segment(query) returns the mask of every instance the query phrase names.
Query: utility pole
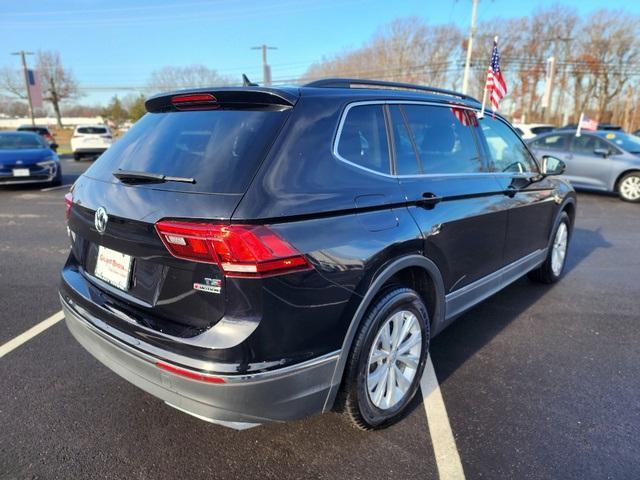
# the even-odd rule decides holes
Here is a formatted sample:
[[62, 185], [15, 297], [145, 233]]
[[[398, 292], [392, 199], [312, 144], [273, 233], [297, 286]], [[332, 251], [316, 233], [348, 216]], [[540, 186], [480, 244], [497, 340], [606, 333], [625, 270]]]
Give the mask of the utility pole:
[[552, 56], [547, 59], [546, 71], [545, 84], [545, 88], [541, 104], [543, 111], [543, 121], [548, 122], [552, 96], [553, 90], [553, 86], [555, 74], [555, 57]]
[[631, 132], [631, 125], [630, 116], [631, 104], [633, 93], [630, 85], [627, 90], [624, 109], [623, 124], [623, 130], [627, 132]]
[[477, 8], [479, 0], [472, 0], [471, 22], [468, 39], [465, 65], [464, 69], [462, 87], [462, 93], [466, 94], [468, 90], [469, 76], [473, 42], [473, 38], [475, 34], [476, 28]]
[[262, 52], [263, 79], [263, 86], [271, 86], [271, 69], [267, 62], [267, 50], [275, 50], [278, 48], [264, 44], [260, 46], [251, 47], [252, 50], [261, 50]]
[[36, 127], [35, 126], [35, 121], [32, 102], [31, 94], [29, 86], [28, 68], [26, 62], [26, 55], [34, 55], [34, 52], [26, 52], [22, 50], [18, 52], [13, 52], [12, 55], [19, 55], [21, 58], [26, 89], [28, 102], [29, 111], [31, 119], [32, 126]]

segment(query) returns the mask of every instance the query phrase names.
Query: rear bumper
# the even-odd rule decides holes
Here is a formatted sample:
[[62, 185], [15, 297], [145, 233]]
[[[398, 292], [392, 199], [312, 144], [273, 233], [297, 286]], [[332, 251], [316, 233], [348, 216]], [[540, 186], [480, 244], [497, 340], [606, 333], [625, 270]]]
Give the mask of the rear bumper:
[[321, 412], [331, 388], [331, 381], [339, 355], [335, 352], [306, 362], [266, 372], [247, 375], [228, 375], [210, 371], [198, 373], [213, 374], [225, 383], [212, 383], [188, 378], [158, 368], [155, 362], [166, 359], [151, 346], [147, 351], [145, 343], [120, 333], [117, 338], [107, 332], [111, 328], [85, 311], [81, 312], [61, 298], [67, 327], [79, 343], [103, 364], [130, 382], [174, 407], [204, 420], [240, 429], [266, 422], [293, 420]]
[[76, 155], [98, 155], [104, 153], [109, 147], [110, 146], [106, 146], [102, 147], [82, 148], [79, 148], [73, 149], [73, 154]]

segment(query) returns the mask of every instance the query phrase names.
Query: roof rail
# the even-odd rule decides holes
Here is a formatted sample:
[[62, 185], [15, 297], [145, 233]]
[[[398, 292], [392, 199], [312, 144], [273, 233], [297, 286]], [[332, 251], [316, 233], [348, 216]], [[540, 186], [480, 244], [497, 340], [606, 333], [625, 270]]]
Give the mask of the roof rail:
[[326, 88], [360, 88], [375, 87], [395, 89], [401, 89], [421, 91], [443, 95], [451, 96], [466, 100], [470, 100], [480, 103], [477, 99], [471, 96], [454, 91], [433, 87], [417, 85], [408, 83], [375, 80], [344, 78], [329, 78], [311, 82], [305, 85], [305, 87]]

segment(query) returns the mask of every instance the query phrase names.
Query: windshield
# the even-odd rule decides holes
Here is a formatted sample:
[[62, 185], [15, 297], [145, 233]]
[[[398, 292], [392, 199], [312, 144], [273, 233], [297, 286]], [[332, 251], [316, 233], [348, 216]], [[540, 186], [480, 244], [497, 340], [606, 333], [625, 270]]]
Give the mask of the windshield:
[[213, 193], [244, 193], [257, 169], [287, 116], [288, 111], [240, 110], [207, 110], [182, 112], [148, 113], [133, 126], [126, 135], [105, 152], [85, 174], [89, 177], [111, 182], [118, 181], [112, 173], [118, 170], [141, 172], [196, 179], [194, 184], [170, 183], [163, 184], [163, 189]]
[[628, 152], [633, 153], [640, 153], [640, 137], [619, 132], [612, 132], [609, 131], [605, 132], [599, 132], [598, 135], [603, 138], [614, 144], [620, 148]]
[[34, 134], [22, 134], [16, 133], [14, 134], [4, 134], [0, 135], [0, 149], [4, 150], [15, 149], [34, 149], [47, 148], [42, 142], [39, 137]]

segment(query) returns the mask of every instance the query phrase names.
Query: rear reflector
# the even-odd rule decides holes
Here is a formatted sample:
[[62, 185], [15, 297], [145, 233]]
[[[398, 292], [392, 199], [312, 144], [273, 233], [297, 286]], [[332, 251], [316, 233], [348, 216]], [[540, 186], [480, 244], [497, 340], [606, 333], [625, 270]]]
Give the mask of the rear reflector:
[[155, 365], [161, 369], [180, 376], [194, 380], [211, 383], [225, 383], [225, 380], [223, 378], [200, 372], [192, 370], [185, 369], [171, 364], [160, 361], [156, 361]]
[[66, 218], [69, 219], [73, 202], [73, 196], [71, 192], [67, 192], [64, 197], [65, 204], [66, 210]]
[[180, 110], [194, 110], [213, 109], [218, 108], [217, 100], [212, 94], [187, 94], [183, 95], [179, 95], [171, 97], [171, 103]]
[[165, 246], [173, 256], [188, 260], [205, 263], [217, 263], [227, 276], [242, 277], [256, 277], [277, 275], [311, 268], [305, 257], [266, 226], [240, 225], [217, 225], [176, 221], [161, 221], [156, 224], [156, 229]]

